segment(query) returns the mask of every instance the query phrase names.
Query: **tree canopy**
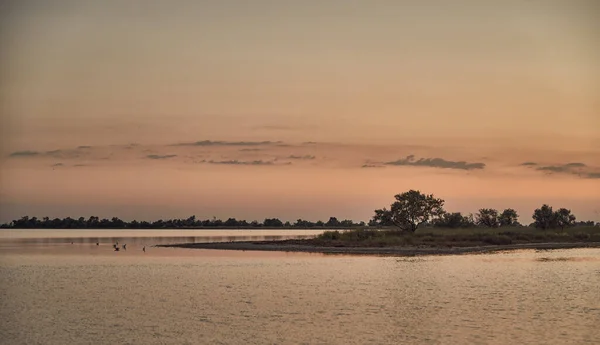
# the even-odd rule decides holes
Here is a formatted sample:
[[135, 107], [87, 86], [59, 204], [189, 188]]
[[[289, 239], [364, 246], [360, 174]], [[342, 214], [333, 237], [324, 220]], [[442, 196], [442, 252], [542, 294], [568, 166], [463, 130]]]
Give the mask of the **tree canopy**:
[[404, 231], [415, 232], [420, 225], [429, 221], [434, 217], [438, 217], [445, 213], [443, 208], [444, 200], [434, 197], [432, 194], [428, 195], [424, 194], [417, 190], [410, 190], [404, 193], [395, 195], [395, 202], [392, 203], [389, 210], [385, 209], [375, 210], [375, 215], [373, 219], [377, 224], [386, 225], [390, 223]]
[[[514, 209], [508, 208], [500, 213], [494, 208], [482, 208], [474, 215], [464, 215], [459, 212], [445, 212], [444, 207], [445, 200], [430, 195], [424, 194], [417, 190], [411, 190], [394, 196], [394, 201], [388, 208], [376, 209], [373, 216], [367, 225], [373, 227], [395, 227], [408, 232], [415, 232], [421, 225], [445, 228], [463, 228], [479, 226], [494, 228], [499, 227], [517, 227], [521, 226], [518, 220], [519, 216]], [[19, 219], [0, 225], [1, 228], [94, 229], [166, 229], [189, 228], [325, 228], [347, 229], [367, 226], [364, 222], [355, 222], [349, 219], [340, 220], [336, 217], [331, 217], [325, 222], [320, 220], [315, 222], [301, 219], [297, 219], [294, 223], [276, 218], [266, 218], [262, 222], [255, 220], [249, 221], [229, 218], [224, 221], [216, 218], [202, 220], [193, 215], [184, 219], [160, 219], [152, 222], [135, 220], [128, 222], [116, 217], [102, 219], [96, 216], [75, 218], [67, 217], [62, 219], [45, 217], [41, 218], [25, 216]], [[542, 229], [563, 228], [574, 226], [600, 226], [600, 224], [593, 221], [577, 221], [571, 210], [564, 208], [554, 211], [551, 206], [544, 204], [533, 212], [532, 217], [534, 221], [530, 226]]]
[[191, 216], [185, 219], [160, 219], [152, 222], [135, 220], [128, 222], [115, 217], [110, 219], [93, 216], [88, 218], [80, 217], [76, 219], [70, 217], [49, 219], [49, 217], [41, 218], [24, 216], [7, 224], [2, 224], [0, 227], [7, 228], [76, 229], [165, 229], [192, 228], [351, 228], [359, 226], [365, 226], [365, 222], [360, 222], [356, 223], [347, 219], [340, 221], [335, 217], [331, 217], [327, 223], [320, 221], [315, 222], [299, 219], [293, 224], [289, 222], [284, 222], [277, 218], [267, 218], [260, 222], [256, 220], [249, 222], [245, 220], [239, 220], [235, 218], [229, 218], [225, 221], [215, 218], [203, 220], [199, 220], [195, 216]]
[[498, 215], [498, 211], [494, 209], [488, 208], [481, 208], [476, 215], [476, 224], [482, 226], [494, 228], [499, 226]]
[[[395, 195], [395, 200], [389, 208], [376, 209], [368, 226], [393, 226], [405, 231], [415, 232], [419, 226], [424, 225], [446, 228], [462, 228], [478, 226], [494, 228], [499, 227], [516, 227], [523, 226], [518, 222], [519, 216], [513, 208], [504, 209], [500, 214], [495, 208], [482, 208], [474, 215], [465, 216], [459, 212], [448, 213], [444, 209], [444, 200], [436, 198], [432, 195], [426, 195], [414, 189], [404, 193]], [[576, 218], [570, 210], [562, 208], [555, 212], [548, 205], [544, 205], [540, 208], [535, 210], [533, 216], [534, 221], [531, 225], [541, 229], [562, 228], [579, 225], [584, 226], [595, 226], [593, 221], [576, 223]]]
[[562, 230], [563, 228], [575, 225], [576, 217], [572, 214], [570, 210], [561, 207], [558, 211], [553, 211], [552, 207], [546, 204], [543, 205], [543, 206], [535, 210], [533, 214], [534, 223], [534, 227], [546, 230], [547, 229], [560, 227]]
[[498, 217], [499, 224], [501, 227], [506, 226], [518, 226], [519, 224], [518, 219], [519, 217], [517, 213], [514, 209], [510, 208], [508, 208], [503, 211]]

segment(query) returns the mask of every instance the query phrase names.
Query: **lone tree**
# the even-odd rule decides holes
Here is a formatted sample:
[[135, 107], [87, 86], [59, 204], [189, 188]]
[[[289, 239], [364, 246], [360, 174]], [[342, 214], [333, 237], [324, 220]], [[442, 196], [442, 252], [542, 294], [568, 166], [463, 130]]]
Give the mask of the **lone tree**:
[[436, 198], [431, 194], [426, 195], [417, 190], [411, 190], [404, 193], [395, 195], [395, 202], [390, 205], [390, 210], [384, 209], [375, 210], [375, 215], [372, 219], [378, 224], [383, 225], [388, 222], [404, 231], [410, 231], [414, 233], [420, 225], [427, 222], [434, 217], [438, 217], [446, 212], [443, 210], [444, 200]]
[[501, 227], [504, 226], [517, 226], [519, 225], [518, 221], [518, 217], [519, 217], [517, 213], [514, 209], [508, 208], [509, 209], [505, 209], [499, 216], [498, 219]]
[[494, 209], [488, 209], [484, 208], [479, 210], [479, 211], [476, 215], [476, 222], [478, 225], [495, 228], [499, 226], [498, 217], [498, 211]]
[[551, 228], [555, 226], [554, 221], [554, 213], [552, 207], [546, 204], [545, 204], [540, 208], [535, 210], [533, 216], [534, 221], [534, 225], [536, 228], [540, 228], [544, 230]]
[[563, 208], [558, 209], [554, 214], [554, 219], [555, 225], [563, 229], [566, 227], [573, 226], [576, 220], [576, 217], [572, 214], [570, 210]]

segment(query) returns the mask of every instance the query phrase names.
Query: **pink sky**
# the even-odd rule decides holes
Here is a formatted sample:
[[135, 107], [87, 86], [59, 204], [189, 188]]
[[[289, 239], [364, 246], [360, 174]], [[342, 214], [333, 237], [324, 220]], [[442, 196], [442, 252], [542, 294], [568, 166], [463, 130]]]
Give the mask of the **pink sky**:
[[91, 216], [151, 219], [188, 216], [257, 219], [279, 217], [287, 220], [341, 218], [368, 221], [374, 209], [388, 205], [395, 194], [415, 188], [446, 199], [448, 211], [476, 212], [479, 207], [516, 208], [527, 224], [534, 209], [544, 203], [572, 209], [579, 219], [600, 220], [600, 75], [599, 22], [593, 17], [600, 9], [596, 1], [507, 1], [491, 4], [478, 1], [337, 1], [311, 2], [230, 1], [114, 2], [57, 1], [50, 7], [44, 1], [8, 2], [0, 20], [0, 40], [7, 49], [0, 50], [1, 139], [0, 144], [0, 222], [23, 216]]

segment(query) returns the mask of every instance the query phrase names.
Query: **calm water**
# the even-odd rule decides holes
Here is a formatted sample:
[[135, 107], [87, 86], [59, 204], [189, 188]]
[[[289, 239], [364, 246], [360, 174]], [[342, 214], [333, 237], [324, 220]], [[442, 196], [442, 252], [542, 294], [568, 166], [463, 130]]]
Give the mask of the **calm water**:
[[[96, 247], [95, 242], [58, 233], [49, 240], [37, 240], [19, 241], [5, 233], [0, 236], [0, 343], [8, 344], [526, 344], [598, 344], [600, 334], [600, 250], [523, 251], [500, 254], [411, 258], [330, 256], [303, 253], [243, 252], [149, 247], [145, 254], [140, 247], [157, 240], [157, 233], [136, 232], [139, 242], [129, 242], [127, 251], [113, 252], [108, 239]], [[236, 236], [260, 237], [265, 234], [237, 231]], [[213, 233], [214, 239], [232, 236], [227, 233]], [[99, 238], [98, 234], [84, 233], [88, 238]], [[271, 232], [269, 236], [284, 236], [278, 232]]]
[[296, 238], [305, 238], [312, 237], [323, 232], [323, 230], [272, 229], [252, 230], [182, 230], [176, 229], [162, 230], [49, 230], [26, 229], [22, 230], [0, 230], [0, 246], [30, 244], [58, 244], [63, 243], [92, 244], [99, 243], [111, 245], [117, 241], [121, 243], [149, 245], [179, 243], [234, 241], [265, 240], [278, 240]]

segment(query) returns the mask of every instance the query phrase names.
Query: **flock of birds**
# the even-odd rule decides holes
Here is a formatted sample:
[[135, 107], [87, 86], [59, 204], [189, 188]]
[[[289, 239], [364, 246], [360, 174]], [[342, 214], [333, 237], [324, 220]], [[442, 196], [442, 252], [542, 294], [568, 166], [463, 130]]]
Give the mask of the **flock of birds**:
[[[115, 244], [113, 244], [114, 251], [120, 251], [119, 244], [119, 243], [117, 240]], [[126, 244], [122, 244], [121, 248], [124, 250], [127, 250]], [[145, 251], [146, 253], [146, 248], [144, 245], [142, 249], [144, 253]], [[99, 246], [99, 242], [96, 242], [96, 246]], [[75, 242], [71, 242], [72, 245]]]
[[[114, 251], [118, 251], [120, 250], [118, 241], [117, 240], [115, 244], [113, 244]], [[123, 244], [122, 247], [123, 250], [127, 250], [126, 244]], [[144, 253], [145, 251], [146, 253], [146, 248], [144, 245], [142, 249]], [[98, 241], [96, 244], [97, 245], [99, 245]]]

